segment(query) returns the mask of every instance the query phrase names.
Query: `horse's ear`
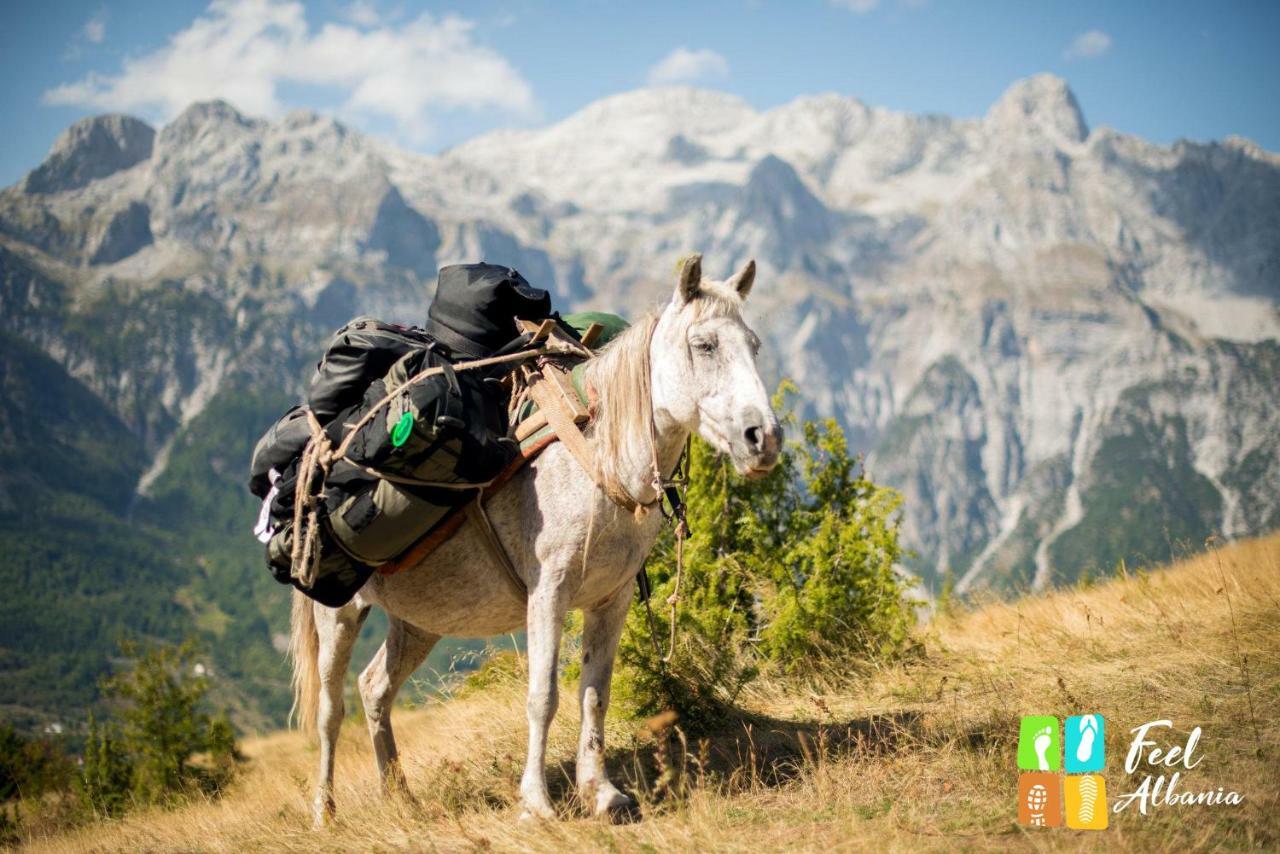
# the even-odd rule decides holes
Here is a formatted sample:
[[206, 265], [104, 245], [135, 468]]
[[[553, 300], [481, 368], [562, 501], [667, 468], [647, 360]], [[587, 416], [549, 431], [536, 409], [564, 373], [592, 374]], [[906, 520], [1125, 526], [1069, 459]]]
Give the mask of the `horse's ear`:
[[681, 302], [687, 302], [693, 299], [697, 294], [702, 278], [701, 262], [702, 258], [700, 254], [695, 253], [686, 257], [682, 260], [678, 279], [677, 294]]
[[743, 268], [730, 279], [727, 284], [735, 290], [741, 298], [745, 299], [750, 292], [754, 283], [756, 271], [756, 265], [754, 259], [750, 259]]

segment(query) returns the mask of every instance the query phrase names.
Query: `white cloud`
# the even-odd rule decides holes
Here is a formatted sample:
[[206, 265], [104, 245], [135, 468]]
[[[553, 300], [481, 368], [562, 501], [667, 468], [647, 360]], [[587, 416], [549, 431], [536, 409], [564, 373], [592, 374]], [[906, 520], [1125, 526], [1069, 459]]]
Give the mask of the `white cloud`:
[[355, 24], [365, 27], [372, 27], [381, 22], [381, 15], [370, 0], [355, 0], [343, 8], [342, 13], [345, 18]]
[[656, 64], [649, 70], [648, 79], [650, 85], [661, 85], [677, 83], [685, 83], [725, 77], [729, 75], [729, 64], [721, 54], [709, 49], [691, 50], [683, 46], [675, 49]]
[[1064, 51], [1064, 58], [1069, 60], [1093, 58], [1105, 54], [1112, 45], [1112, 39], [1109, 34], [1101, 30], [1093, 29], [1082, 33], [1076, 36]]
[[125, 61], [116, 75], [90, 75], [44, 92], [45, 103], [140, 111], [169, 118], [194, 101], [222, 97], [253, 114], [276, 115], [284, 110], [277, 93], [280, 83], [330, 87], [347, 95], [341, 109], [350, 115], [390, 118], [409, 140], [420, 143], [430, 136], [432, 111], [439, 108], [495, 108], [528, 116], [535, 110], [531, 86], [500, 54], [473, 41], [473, 22], [451, 14], [438, 18], [426, 13], [405, 24], [364, 29], [331, 22], [314, 32], [308, 25], [302, 3], [282, 0], [214, 0], [203, 14], [154, 52]]
[[107, 13], [105, 8], [101, 9], [85, 23], [81, 31], [82, 37], [88, 42], [92, 44], [100, 44], [104, 41], [106, 33], [106, 23]]
[[833, 5], [844, 8], [859, 14], [867, 14], [877, 7], [879, 0], [829, 0]]

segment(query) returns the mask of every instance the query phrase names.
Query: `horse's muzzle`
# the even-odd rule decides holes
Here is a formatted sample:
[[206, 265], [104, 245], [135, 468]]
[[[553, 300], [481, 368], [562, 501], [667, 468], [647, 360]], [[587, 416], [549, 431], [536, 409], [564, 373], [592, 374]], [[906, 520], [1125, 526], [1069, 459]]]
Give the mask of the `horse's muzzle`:
[[764, 477], [775, 468], [779, 461], [783, 435], [782, 428], [771, 412], [743, 420], [745, 425], [738, 443], [740, 451], [734, 455], [736, 466], [740, 473], [750, 478]]

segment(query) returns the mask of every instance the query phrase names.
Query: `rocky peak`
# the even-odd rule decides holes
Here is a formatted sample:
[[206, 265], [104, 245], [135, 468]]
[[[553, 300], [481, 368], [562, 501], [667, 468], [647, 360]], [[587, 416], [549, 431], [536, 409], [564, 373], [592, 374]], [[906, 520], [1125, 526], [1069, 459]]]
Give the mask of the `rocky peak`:
[[352, 134], [348, 127], [334, 118], [309, 110], [298, 109], [287, 113], [273, 128], [276, 133], [316, 139], [331, 140], [335, 145], [349, 138], [359, 137], [359, 134]]
[[987, 114], [986, 125], [994, 134], [1012, 134], [1022, 137], [1044, 137], [1078, 143], [1087, 139], [1089, 131], [1078, 102], [1066, 81], [1052, 74], [1043, 73], [1016, 82], [1008, 88]]
[[160, 133], [159, 145], [163, 147], [190, 142], [208, 133], [225, 134], [229, 132], [236, 134], [260, 129], [266, 123], [245, 116], [223, 99], [194, 103], [167, 124]]
[[790, 256], [793, 250], [804, 245], [825, 242], [831, 235], [829, 212], [805, 185], [791, 164], [774, 155], [767, 155], [754, 165], [742, 193], [739, 208], [739, 222], [753, 222], [764, 227], [766, 247], [781, 258]]
[[26, 176], [22, 189], [29, 193], [53, 193], [81, 188], [93, 181], [131, 167], [151, 157], [156, 130], [140, 120], [123, 114], [107, 114], [79, 120], [60, 135], [42, 164]]

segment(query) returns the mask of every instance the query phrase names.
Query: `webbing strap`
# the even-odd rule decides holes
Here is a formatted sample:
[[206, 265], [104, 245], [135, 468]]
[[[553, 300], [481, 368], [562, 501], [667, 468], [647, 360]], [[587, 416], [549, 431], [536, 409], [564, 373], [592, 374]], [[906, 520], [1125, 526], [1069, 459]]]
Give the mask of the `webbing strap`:
[[493, 527], [482, 502], [478, 495], [476, 500], [468, 504], [465, 511], [468, 518], [483, 533], [485, 542], [494, 558], [503, 569], [517, 594], [517, 598], [526, 599], [528, 594], [527, 586], [517, 572], [506, 550]]

